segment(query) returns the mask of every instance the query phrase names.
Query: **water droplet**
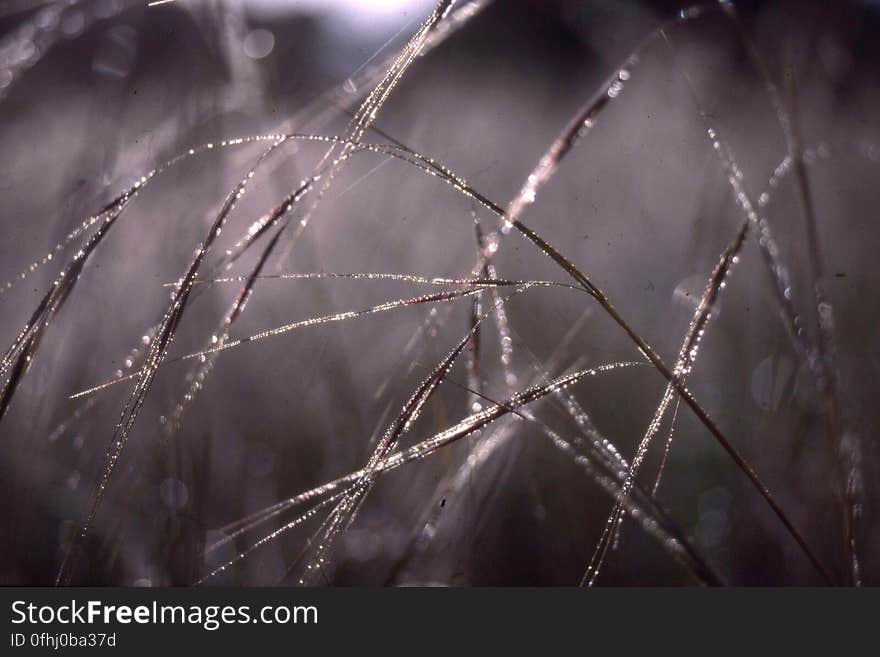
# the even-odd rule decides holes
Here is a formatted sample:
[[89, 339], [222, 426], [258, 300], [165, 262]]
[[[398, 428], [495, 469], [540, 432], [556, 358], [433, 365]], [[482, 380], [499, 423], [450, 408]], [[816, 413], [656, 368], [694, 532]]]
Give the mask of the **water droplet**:
[[187, 504], [188, 498], [188, 490], [185, 484], [177, 479], [170, 478], [163, 480], [159, 487], [159, 493], [161, 501], [170, 509], [175, 511], [181, 509]]
[[247, 34], [243, 42], [243, 48], [246, 55], [253, 59], [262, 59], [266, 57], [273, 51], [275, 44], [275, 38], [272, 32], [264, 29], [258, 29], [252, 31]]

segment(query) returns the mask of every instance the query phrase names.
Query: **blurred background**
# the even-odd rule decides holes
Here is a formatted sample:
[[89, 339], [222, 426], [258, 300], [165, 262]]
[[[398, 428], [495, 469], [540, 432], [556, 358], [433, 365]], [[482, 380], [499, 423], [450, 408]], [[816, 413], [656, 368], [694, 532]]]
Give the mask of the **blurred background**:
[[[706, 128], [713, 127], [735, 153], [745, 187], [769, 225], [790, 278], [788, 296], [811, 342], [818, 341], [809, 242], [783, 130], [747, 45], [752, 42], [779, 90], [794, 88], [833, 328], [842, 449], [829, 440], [822, 397], [805, 358], [793, 348], [753, 229], [704, 336], [688, 387], [764, 481], [838, 581], [849, 577], [839, 496], [849, 488], [862, 579], [878, 583], [877, 448], [880, 341], [877, 295], [878, 105], [880, 7], [874, 2], [736, 2], [739, 24], [714, 2], [690, 20], [669, 24], [685, 7], [675, 2], [498, 0], [471, 4], [459, 0], [447, 20], [452, 26], [406, 72], [363, 140], [398, 143], [439, 161], [504, 208], [573, 114], [639, 49], [626, 83], [522, 218], [584, 271], [671, 366], [707, 280], [744, 217]], [[133, 383], [130, 379], [82, 399], [69, 395], [138, 369], [172, 291], [227, 196], [271, 142], [220, 145], [233, 138], [285, 132], [338, 136], [379, 78], [376, 71], [415, 34], [434, 6], [423, 0], [181, 0], [148, 6], [145, 0], [6, 0], [0, 13], [0, 337], [10, 345], [60, 271], [95, 228], [81, 224], [153, 168], [204, 143], [218, 145], [151, 178], [89, 259], [71, 296], [52, 322], [0, 425], [0, 584], [53, 584], [68, 540], [87, 513], [109, 442]], [[206, 556], [226, 524], [365, 465], [377, 440], [417, 385], [471, 328], [471, 298], [421, 305], [286, 333], [220, 352], [203, 385], [179, 414], [196, 362], [171, 359], [205, 348], [241, 282], [198, 286], [132, 432], [75, 571], [74, 584], [190, 585], [296, 515], [279, 517]], [[530, 423], [509, 417], [421, 461], [383, 475], [334, 549], [322, 583], [336, 585], [577, 585], [615, 501]], [[265, 273], [377, 272], [469, 277], [479, 254], [474, 221], [488, 235], [498, 219], [435, 177], [382, 153], [362, 152], [341, 167], [299, 240], [278, 245]], [[721, 579], [739, 585], [817, 584], [821, 580], [769, 508], [691, 412], [682, 405], [656, 500]], [[641, 358], [635, 347], [590, 297], [569, 289], [531, 288], [503, 305], [505, 322], [489, 317], [482, 326], [476, 370], [462, 356], [403, 442], [406, 447], [456, 423], [479, 403], [463, 388], [475, 372], [486, 398], [503, 399], [536, 381], [536, 362], [550, 375]], [[396, 280], [261, 279], [230, 335], [235, 339], [293, 322], [435, 291]], [[664, 392], [665, 380], [648, 366], [619, 369], [584, 381], [570, 390], [601, 434], [630, 460]], [[290, 139], [261, 163], [206, 262], [206, 272], [263, 216], [312, 174], [329, 144]], [[627, 521], [597, 583], [604, 585], [692, 585], [696, 579], [635, 523]], [[292, 582], [304, 547], [320, 521], [311, 521], [260, 547], [210, 583], [271, 585]], [[568, 281], [561, 269], [523, 238], [510, 233], [492, 258], [499, 278]], [[556, 400], [530, 405], [535, 416], [569, 438], [580, 430]], [[652, 489], [673, 419], [669, 409], [638, 480]], [[244, 276], [258, 259], [258, 243], [227, 274]]]

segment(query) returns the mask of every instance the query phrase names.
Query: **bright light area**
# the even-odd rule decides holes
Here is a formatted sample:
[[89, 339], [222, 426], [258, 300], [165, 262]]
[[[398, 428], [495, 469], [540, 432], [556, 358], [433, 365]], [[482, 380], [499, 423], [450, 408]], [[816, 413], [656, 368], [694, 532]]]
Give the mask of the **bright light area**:
[[390, 24], [401, 24], [411, 21], [417, 21], [427, 16], [435, 3], [431, 0], [247, 0], [248, 8], [257, 13], [272, 14], [295, 13], [312, 13], [351, 23], [363, 31], [372, 31], [386, 28]]

